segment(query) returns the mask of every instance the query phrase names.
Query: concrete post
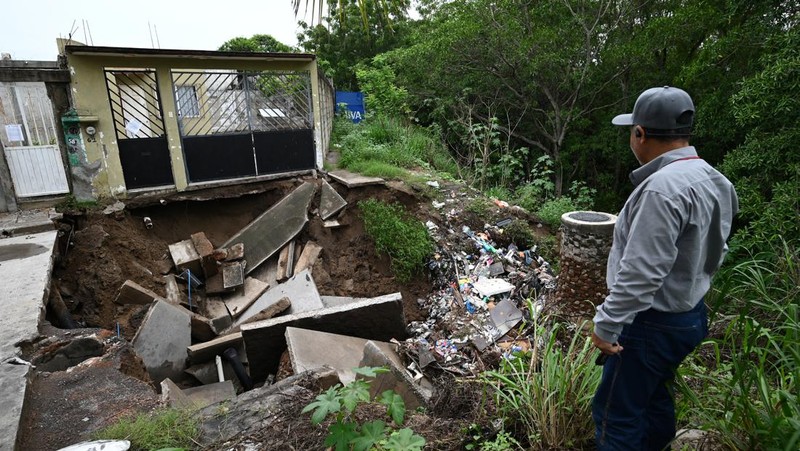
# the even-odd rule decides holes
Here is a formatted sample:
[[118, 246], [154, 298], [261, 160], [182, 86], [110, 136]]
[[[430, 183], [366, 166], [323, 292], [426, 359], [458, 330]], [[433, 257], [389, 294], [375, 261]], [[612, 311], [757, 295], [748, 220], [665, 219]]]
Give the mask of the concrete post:
[[560, 254], [560, 272], [555, 296], [557, 304], [565, 315], [575, 320], [593, 318], [595, 307], [603, 301], [608, 292], [606, 281], [606, 266], [612, 242], [614, 227], [617, 217], [607, 213], [585, 211], [567, 212], [561, 217], [562, 227]]

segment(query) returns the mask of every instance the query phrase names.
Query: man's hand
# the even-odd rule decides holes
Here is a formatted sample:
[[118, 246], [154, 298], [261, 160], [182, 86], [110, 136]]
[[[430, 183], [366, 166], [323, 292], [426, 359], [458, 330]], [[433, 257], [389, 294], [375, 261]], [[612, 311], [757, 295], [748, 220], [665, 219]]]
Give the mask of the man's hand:
[[592, 335], [592, 341], [595, 347], [599, 349], [602, 353], [608, 355], [612, 355], [617, 354], [623, 350], [623, 347], [616, 343], [611, 343], [603, 340], [599, 337], [593, 332]]

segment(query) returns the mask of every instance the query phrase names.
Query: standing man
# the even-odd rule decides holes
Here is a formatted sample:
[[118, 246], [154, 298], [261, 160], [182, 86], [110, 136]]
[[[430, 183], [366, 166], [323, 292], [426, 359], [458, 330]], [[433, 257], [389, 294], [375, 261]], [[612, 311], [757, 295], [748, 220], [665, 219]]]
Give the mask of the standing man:
[[719, 268], [727, 251], [726, 240], [730, 233], [732, 220], [738, 209], [737, 195], [730, 181], [699, 157], [689, 141], [695, 110], [691, 97], [681, 89], [666, 86], [648, 89], [638, 97], [632, 113], [616, 116], [613, 125], [630, 126], [630, 146], [641, 166], [629, 175], [635, 187], [618, 216], [607, 267], [609, 294], [597, 310], [594, 320], [593, 344], [606, 356], [602, 378], [593, 402], [593, 416], [596, 426], [596, 440], [599, 450], [661, 450], [668, 447], [675, 435], [675, 416], [671, 387], [677, 366], [707, 335], [707, 316], [703, 297], [710, 287], [712, 276]]

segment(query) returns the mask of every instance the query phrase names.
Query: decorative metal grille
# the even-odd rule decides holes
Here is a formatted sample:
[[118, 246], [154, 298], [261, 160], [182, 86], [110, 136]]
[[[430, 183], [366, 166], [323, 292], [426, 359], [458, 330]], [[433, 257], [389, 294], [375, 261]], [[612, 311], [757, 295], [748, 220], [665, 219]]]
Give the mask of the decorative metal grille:
[[261, 72], [247, 75], [247, 85], [250, 92], [250, 101], [253, 114], [252, 125], [253, 131], [292, 130], [308, 129], [312, 128], [313, 118], [311, 95], [310, 77], [308, 73], [298, 72], [277, 73], [273, 72]]
[[313, 128], [310, 77], [307, 72], [281, 72], [207, 71], [172, 71], [172, 77], [180, 128], [183, 136], [198, 136], [278, 130], [299, 130]]
[[108, 69], [104, 71], [112, 114], [114, 121], [117, 138], [121, 140], [128, 139], [161, 137], [165, 135], [165, 131], [155, 71], [150, 69], [138, 70], [119, 69], [113, 70]]
[[[247, 95], [244, 84], [244, 76], [240, 73], [233, 71], [191, 71], [183, 72], [173, 71], [172, 76], [178, 114], [179, 125], [183, 136], [195, 136], [244, 132], [249, 131], [249, 126], [247, 110]], [[189, 95], [193, 91], [194, 96]]]

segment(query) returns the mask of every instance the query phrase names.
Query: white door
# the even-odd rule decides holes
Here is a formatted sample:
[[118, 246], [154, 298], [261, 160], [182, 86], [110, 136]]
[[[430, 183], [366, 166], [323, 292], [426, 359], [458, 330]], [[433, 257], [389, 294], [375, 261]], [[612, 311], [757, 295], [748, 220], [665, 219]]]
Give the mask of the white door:
[[43, 83], [0, 83], [0, 135], [12, 180], [18, 197], [28, 197], [68, 193], [69, 189], [62, 158], [57, 142], [55, 122], [52, 105], [48, 97]]

